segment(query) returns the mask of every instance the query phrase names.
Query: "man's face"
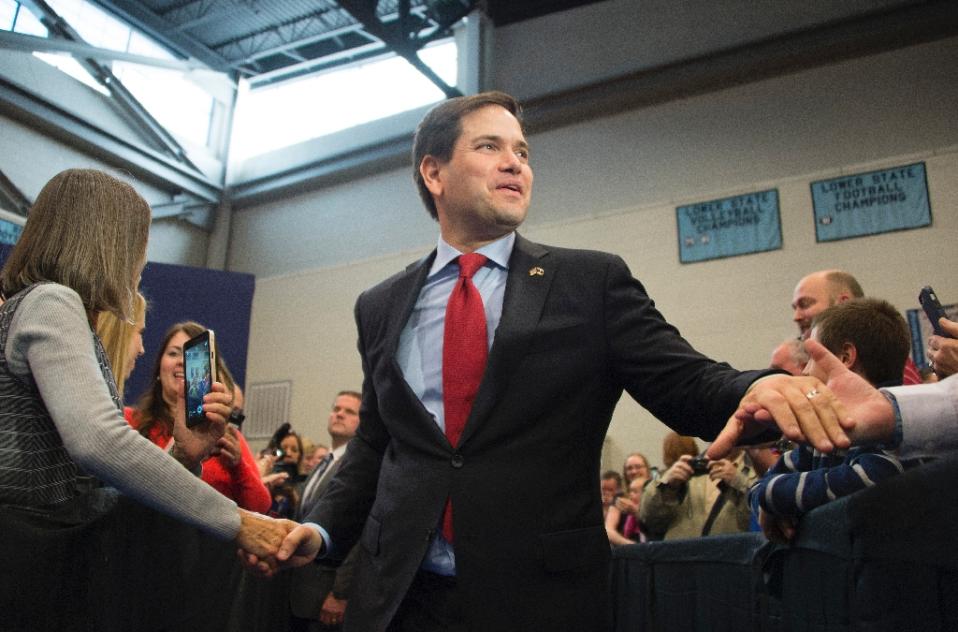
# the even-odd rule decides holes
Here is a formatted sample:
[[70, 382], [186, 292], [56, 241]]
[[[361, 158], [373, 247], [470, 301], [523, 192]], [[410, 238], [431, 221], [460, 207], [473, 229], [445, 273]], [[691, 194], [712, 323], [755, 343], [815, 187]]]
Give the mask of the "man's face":
[[328, 420], [328, 431], [332, 438], [350, 439], [354, 436], [359, 424], [359, 412], [360, 400], [350, 395], [339, 395], [336, 399], [330, 412]]
[[518, 120], [504, 108], [492, 104], [468, 114], [461, 119], [461, 132], [448, 162], [441, 163], [428, 156], [423, 162], [424, 178], [435, 200], [444, 238], [453, 245], [470, 244], [479, 241], [492, 241], [514, 230], [524, 221], [531, 197], [533, 175], [529, 162], [528, 146]]
[[802, 279], [795, 288], [791, 306], [793, 310], [793, 320], [797, 325], [800, 331], [800, 337], [807, 339], [812, 319], [827, 308], [835, 304], [835, 300], [830, 283], [823, 275], [813, 274]]

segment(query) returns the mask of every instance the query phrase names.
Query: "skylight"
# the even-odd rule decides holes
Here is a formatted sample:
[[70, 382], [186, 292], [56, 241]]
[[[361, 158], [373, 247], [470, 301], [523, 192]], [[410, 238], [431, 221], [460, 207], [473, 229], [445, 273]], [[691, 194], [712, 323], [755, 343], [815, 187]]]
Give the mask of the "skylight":
[[[240, 92], [235, 119], [231, 155], [240, 160], [439, 101], [446, 95], [401, 57], [393, 56], [297, 79], [284, 83]], [[457, 46], [451, 38], [421, 50], [419, 54], [421, 60], [428, 65], [449, 85], [457, 85]]]

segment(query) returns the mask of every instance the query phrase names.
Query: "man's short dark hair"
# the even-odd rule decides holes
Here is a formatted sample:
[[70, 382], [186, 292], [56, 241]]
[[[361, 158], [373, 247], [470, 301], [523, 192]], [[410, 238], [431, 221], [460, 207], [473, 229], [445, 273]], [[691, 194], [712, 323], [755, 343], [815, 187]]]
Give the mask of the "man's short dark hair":
[[874, 385], [885, 385], [900, 384], [910, 347], [910, 339], [908, 327], [903, 317], [889, 302], [874, 298], [860, 298], [829, 307], [814, 318], [811, 327], [816, 328], [819, 342], [834, 354], [839, 355], [844, 344], [850, 343], [855, 346], [857, 353], [857, 366], [863, 377]]
[[362, 397], [361, 393], [353, 390], [343, 390], [338, 392], [336, 396], [337, 398], [341, 396], [349, 396], [361, 401]]
[[438, 219], [438, 213], [431, 193], [426, 186], [419, 169], [423, 159], [428, 155], [442, 162], [447, 162], [451, 159], [454, 146], [462, 131], [461, 122], [463, 117], [481, 108], [493, 105], [502, 107], [514, 115], [522, 127], [521, 106], [513, 97], [503, 92], [491, 91], [469, 96], [452, 98], [441, 103], [430, 110], [419, 124], [415, 136], [412, 156], [413, 160], [414, 177], [420, 196], [433, 219]]

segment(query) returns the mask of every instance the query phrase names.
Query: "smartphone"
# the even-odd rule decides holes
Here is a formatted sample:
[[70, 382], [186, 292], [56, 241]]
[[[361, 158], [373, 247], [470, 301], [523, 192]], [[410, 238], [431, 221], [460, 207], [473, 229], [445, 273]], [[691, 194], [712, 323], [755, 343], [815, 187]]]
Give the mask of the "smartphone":
[[186, 418], [186, 426], [193, 427], [204, 422], [206, 418], [203, 409], [203, 397], [211, 390], [212, 384], [216, 379], [215, 336], [213, 330], [207, 330], [185, 342], [184, 349], [184, 375]]
[[919, 296], [919, 301], [933, 328], [935, 334], [944, 337], [952, 338], [952, 336], [945, 332], [939, 325], [939, 319], [946, 316], [945, 312], [933, 289], [929, 286], [926, 286], [921, 289]]

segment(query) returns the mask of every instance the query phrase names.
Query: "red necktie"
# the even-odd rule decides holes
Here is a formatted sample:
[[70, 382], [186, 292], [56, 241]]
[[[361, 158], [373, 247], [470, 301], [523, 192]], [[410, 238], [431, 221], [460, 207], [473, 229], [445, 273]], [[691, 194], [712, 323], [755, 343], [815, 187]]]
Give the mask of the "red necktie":
[[[445, 432], [452, 446], [456, 447], [472, 407], [487, 362], [488, 348], [485, 314], [481, 296], [472, 281], [472, 275], [488, 261], [484, 255], [474, 253], [459, 256], [459, 278], [450, 295], [445, 315], [442, 371]], [[447, 499], [443, 520], [443, 535], [448, 542], [453, 543], [452, 511], [451, 500]]]

